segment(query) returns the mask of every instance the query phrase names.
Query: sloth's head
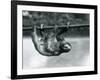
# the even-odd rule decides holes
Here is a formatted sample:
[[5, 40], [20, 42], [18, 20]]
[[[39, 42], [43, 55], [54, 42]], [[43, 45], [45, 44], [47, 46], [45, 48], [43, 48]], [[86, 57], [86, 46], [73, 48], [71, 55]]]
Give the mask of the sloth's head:
[[34, 26], [33, 29], [32, 36], [32, 40], [34, 44], [37, 51], [41, 54], [45, 56], [57, 56], [65, 52], [69, 52], [71, 49], [71, 45], [67, 42], [65, 41], [65, 37], [63, 35], [65, 30], [66, 31], [69, 29], [67, 27], [63, 28], [56, 28], [58, 27], [52, 28], [40, 28], [36, 26]]

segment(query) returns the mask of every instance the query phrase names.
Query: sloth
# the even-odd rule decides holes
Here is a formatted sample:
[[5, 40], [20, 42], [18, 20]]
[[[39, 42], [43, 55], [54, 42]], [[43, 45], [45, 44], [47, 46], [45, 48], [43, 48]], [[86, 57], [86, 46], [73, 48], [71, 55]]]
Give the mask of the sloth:
[[32, 40], [35, 47], [37, 51], [41, 54], [45, 56], [57, 56], [61, 54], [66, 52], [67, 53], [71, 50], [72, 46], [71, 48], [71, 44], [66, 41], [64, 35], [63, 37], [64, 31], [65, 33], [68, 29], [68, 27], [63, 27], [59, 28], [55, 26], [56, 27], [50, 28], [44, 28], [41, 26], [40, 28], [36, 26], [34, 26], [32, 32]]

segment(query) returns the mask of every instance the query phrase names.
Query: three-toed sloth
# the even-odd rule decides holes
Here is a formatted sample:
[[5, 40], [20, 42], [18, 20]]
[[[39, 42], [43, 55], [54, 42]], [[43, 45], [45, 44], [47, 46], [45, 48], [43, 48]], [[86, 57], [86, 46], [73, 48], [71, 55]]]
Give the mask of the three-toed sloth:
[[67, 25], [66, 27], [63, 27], [59, 28], [55, 26], [54, 28], [46, 28], [40, 27], [40, 28], [36, 26], [33, 27], [32, 36], [32, 40], [37, 51], [41, 54], [45, 56], [57, 56], [65, 52], [69, 52], [71, 50], [71, 46], [70, 43], [69, 43], [66, 41], [64, 35], [63, 37], [64, 31], [65, 33], [68, 29]]

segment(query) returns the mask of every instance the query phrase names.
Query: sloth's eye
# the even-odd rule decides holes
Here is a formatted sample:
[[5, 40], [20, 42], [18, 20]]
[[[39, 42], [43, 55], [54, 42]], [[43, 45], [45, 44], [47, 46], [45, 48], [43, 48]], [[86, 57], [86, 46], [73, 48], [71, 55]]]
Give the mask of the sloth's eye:
[[64, 36], [62, 35], [58, 35], [56, 36], [58, 41], [63, 41], [64, 40]]

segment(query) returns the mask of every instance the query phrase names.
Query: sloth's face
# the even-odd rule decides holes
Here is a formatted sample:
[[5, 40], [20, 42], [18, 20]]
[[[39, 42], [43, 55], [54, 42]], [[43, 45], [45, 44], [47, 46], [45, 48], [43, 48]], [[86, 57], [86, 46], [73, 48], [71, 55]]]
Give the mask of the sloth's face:
[[52, 28], [48, 29], [46, 28], [42, 29], [40, 28], [34, 27], [34, 29], [32, 33], [32, 40], [34, 44], [37, 51], [41, 54], [47, 56], [55, 56], [59, 55], [64, 52], [68, 52], [71, 50], [71, 46], [67, 41], [66, 43], [65, 38], [63, 34], [64, 34], [64, 31], [67, 31], [67, 28], [63, 29], [62, 27], [62, 29], [58, 28]]

